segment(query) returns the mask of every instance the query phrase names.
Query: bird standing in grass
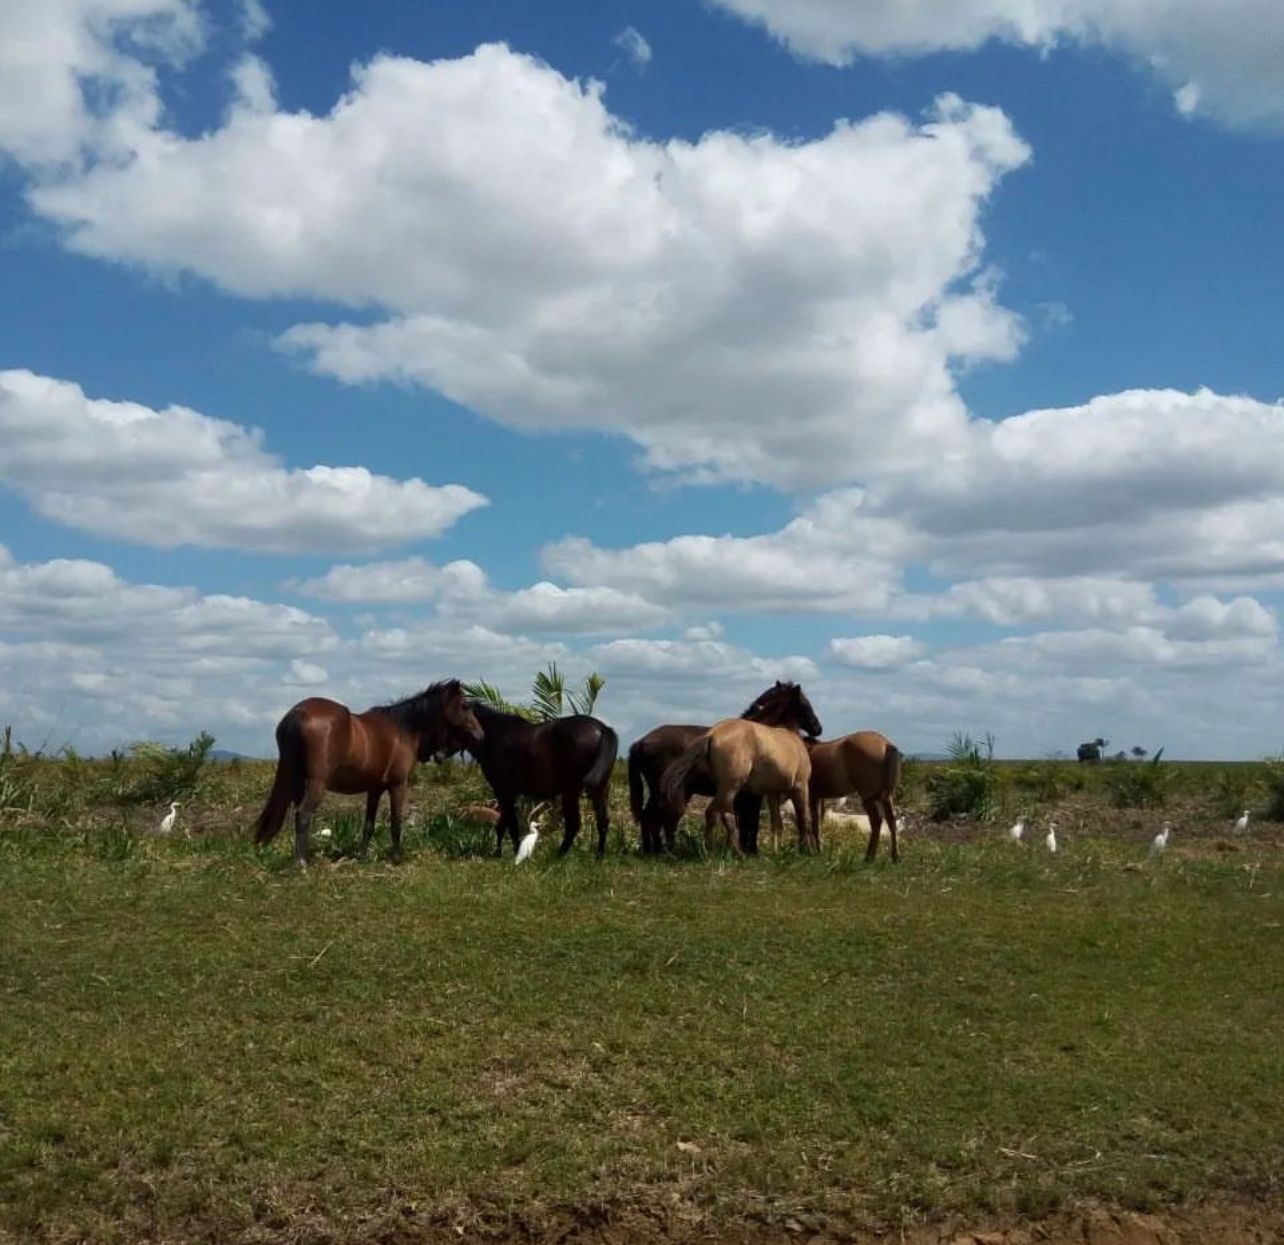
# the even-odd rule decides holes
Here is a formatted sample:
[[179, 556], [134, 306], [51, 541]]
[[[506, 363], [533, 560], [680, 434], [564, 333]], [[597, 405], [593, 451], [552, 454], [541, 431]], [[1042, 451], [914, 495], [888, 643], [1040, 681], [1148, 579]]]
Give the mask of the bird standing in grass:
[[1164, 852], [1168, 845], [1168, 841], [1171, 828], [1170, 823], [1164, 822], [1161, 831], [1156, 835], [1152, 841], [1150, 852], [1151, 856], [1155, 856]]
[[322, 840], [330, 840], [333, 836], [333, 830], [327, 826], [321, 828], [318, 832], [318, 838]]
[[170, 811], [161, 820], [159, 829], [161, 834], [168, 834], [172, 832], [175, 824], [177, 810], [180, 806], [178, 802], [172, 802], [170, 806]]
[[1245, 833], [1248, 827], [1249, 821], [1249, 810], [1245, 809], [1241, 814], [1234, 824], [1233, 831], [1237, 834]]
[[540, 818], [532, 815], [527, 832], [519, 844], [515, 859], [516, 864], [522, 863], [530, 858], [538, 842]]
[[1024, 833], [1025, 825], [1025, 818], [1020, 818], [1017, 822], [1010, 827], [1007, 833], [1009, 838], [1015, 842], [1021, 841]]
[[1049, 824], [1049, 828], [1045, 839], [1045, 843], [1049, 852], [1056, 853], [1058, 849], [1056, 834], [1056, 822], [1054, 821]]

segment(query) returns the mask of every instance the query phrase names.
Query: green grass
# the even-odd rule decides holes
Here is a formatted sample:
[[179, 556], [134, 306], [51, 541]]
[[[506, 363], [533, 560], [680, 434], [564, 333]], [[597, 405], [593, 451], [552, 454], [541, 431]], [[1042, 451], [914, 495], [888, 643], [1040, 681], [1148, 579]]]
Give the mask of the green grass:
[[0, 1232], [46, 1240], [256, 1240], [277, 1232], [330, 1241], [395, 1239], [416, 1229], [535, 1231], [561, 1214], [677, 1213], [717, 1226], [748, 1220], [861, 1227], [944, 1217], [1038, 1216], [1086, 1198], [1136, 1208], [1210, 1196], [1279, 1199], [1284, 1140], [1284, 861], [1271, 850], [1144, 861], [1133, 844], [1079, 836], [1058, 857], [989, 840], [947, 847], [913, 834], [902, 865], [865, 867], [848, 846], [816, 859], [646, 861], [628, 856], [555, 862], [544, 844], [531, 868], [476, 856], [460, 826], [439, 818], [411, 835], [409, 863], [320, 863], [303, 877], [288, 866], [285, 843], [264, 861], [238, 840], [155, 841], [109, 824], [79, 836], [28, 827], [0, 834]]

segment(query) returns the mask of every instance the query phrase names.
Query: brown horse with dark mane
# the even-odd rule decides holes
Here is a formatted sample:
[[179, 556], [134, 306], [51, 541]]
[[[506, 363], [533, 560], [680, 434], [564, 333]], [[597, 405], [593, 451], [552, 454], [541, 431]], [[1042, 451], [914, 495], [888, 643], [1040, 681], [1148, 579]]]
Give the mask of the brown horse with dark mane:
[[482, 727], [483, 737], [467, 745], [497, 797], [500, 815], [496, 828], [496, 855], [501, 854], [506, 831], [517, 849], [519, 838], [516, 803], [519, 796], [547, 799], [560, 796], [565, 831], [558, 855], [567, 854], [581, 826], [580, 797], [586, 791], [592, 802], [598, 834], [597, 857], [604, 855], [609, 822], [607, 797], [619, 739], [612, 728], [590, 715], [568, 715], [538, 725], [475, 700], [471, 705]]
[[[712, 729], [708, 726], [684, 724], [666, 724], [655, 728], [632, 744], [628, 754], [628, 777], [631, 811], [638, 825], [643, 854], [653, 854], [673, 849], [681, 809], [665, 802], [662, 796], [662, 782], [665, 771], [693, 743]], [[756, 698], [741, 715], [743, 719], [774, 723], [789, 699], [791, 686], [779, 681]], [[762, 796], [743, 790], [735, 799], [735, 813], [742, 843], [749, 851], [756, 851], [756, 829], [761, 812]], [[686, 800], [695, 795], [711, 797], [715, 794], [712, 776], [704, 767], [695, 766], [688, 775], [685, 793]]]
[[257, 822], [256, 843], [268, 843], [279, 831], [292, 804], [297, 806], [295, 825], [295, 859], [301, 866], [307, 863], [310, 819], [328, 789], [344, 794], [367, 793], [366, 819], [360, 852], [364, 853], [374, 832], [378, 804], [384, 791], [389, 793], [393, 858], [400, 858], [402, 813], [408, 779], [416, 761], [427, 761], [436, 754], [478, 744], [483, 731], [457, 679], [436, 683], [414, 696], [356, 714], [338, 702], [323, 698], [308, 698], [291, 707], [276, 727], [279, 760], [271, 792]]
[[812, 824], [818, 839], [823, 817], [823, 801], [854, 793], [859, 797], [870, 822], [870, 834], [865, 859], [870, 862], [875, 858], [884, 818], [889, 828], [892, 861], [899, 860], [896, 814], [893, 801], [901, 770], [901, 753], [895, 745], [878, 731], [860, 731], [829, 741], [819, 741], [809, 744], [811, 767], [810, 794]]
[[816, 844], [815, 835], [808, 831], [810, 760], [801, 732], [813, 737], [821, 732], [821, 724], [802, 689], [794, 683], [777, 684], [773, 725], [741, 718], [721, 721], [690, 745], [665, 771], [661, 790], [667, 806], [681, 815], [691, 774], [698, 768], [711, 775], [715, 793], [705, 811], [706, 841], [711, 837], [714, 824], [721, 818], [735, 854], [743, 855], [737, 826], [728, 820], [735, 798], [743, 789], [768, 798], [773, 832], [780, 835], [780, 798], [787, 795], [793, 804], [798, 825], [800, 850]]

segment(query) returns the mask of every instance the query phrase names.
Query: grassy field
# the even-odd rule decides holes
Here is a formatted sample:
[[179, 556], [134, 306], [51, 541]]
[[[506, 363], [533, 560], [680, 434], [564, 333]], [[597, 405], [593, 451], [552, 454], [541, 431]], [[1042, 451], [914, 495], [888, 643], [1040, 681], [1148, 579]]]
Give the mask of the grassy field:
[[[131, 765], [44, 762], [0, 772], [0, 1095], [0, 1237], [57, 1241], [356, 1241], [560, 1236], [568, 1223], [649, 1225], [656, 1237], [765, 1228], [829, 1235], [951, 1220], [980, 1224], [1040, 1220], [1088, 1202], [1146, 1210], [1211, 1199], [1279, 1208], [1284, 1167], [1284, 853], [1277, 825], [1263, 822], [1232, 842], [1221, 804], [1266, 800], [1269, 774], [1172, 766], [1160, 807], [1117, 808], [1102, 775], [1040, 775], [1007, 766], [988, 821], [927, 821], [931, 766], [912, 767], [903, 863], [864, 866], [859, 843], [831, 836], [820, 858], [705, 859], [693, 839], [679, 860], [650, 861], [623, 850], [599, 864], [584, 850], [559, 863], [543, 843], [531, 868], [488, 858], [489, 836], [445, 814], [481, 792], [474, 772], [423, 773], [405, 865], [341, 858], [359, 824], [358, 804], [332, 799], [318, 823], [335, 827], [334, 856], [300, 877], [283, 841], [261, 857], [241, 837], [268, 785], [270, 768], [251, 764], [201, 770], [182, 818], [194, 838], [154, 836], [160, 808], [103, 795], [140, 780]], [[1062, 851], [1006, 843], [999, 828], [1014, 809], [1059, 821]], [[1175, 821], [1173, 849], [1155, 861], [1144, 850], [1160, 817]]]

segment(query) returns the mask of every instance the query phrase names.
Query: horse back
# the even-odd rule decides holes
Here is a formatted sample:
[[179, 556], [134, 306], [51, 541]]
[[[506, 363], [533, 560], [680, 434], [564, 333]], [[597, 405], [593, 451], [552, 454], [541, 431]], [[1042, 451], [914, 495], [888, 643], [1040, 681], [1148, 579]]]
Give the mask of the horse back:
[[753, 788], [770, 791], [792, 786], [810, 776], [811, 764], [807, 748], [798, 732], [785, 727], [766, 726], [750, 720], [737, 718], [720, 721], [711, 730], [710, 762], [720, 782], [724, 776], [738, 775]]
[[853, 792], [867, 798], [892, 793], [887, 788], [894, 785], [899, 772], [899, 752], [886, 736], [876, 731], [864, 730], [812, 746], [812, 792], [820, 798], [837, 798]]

